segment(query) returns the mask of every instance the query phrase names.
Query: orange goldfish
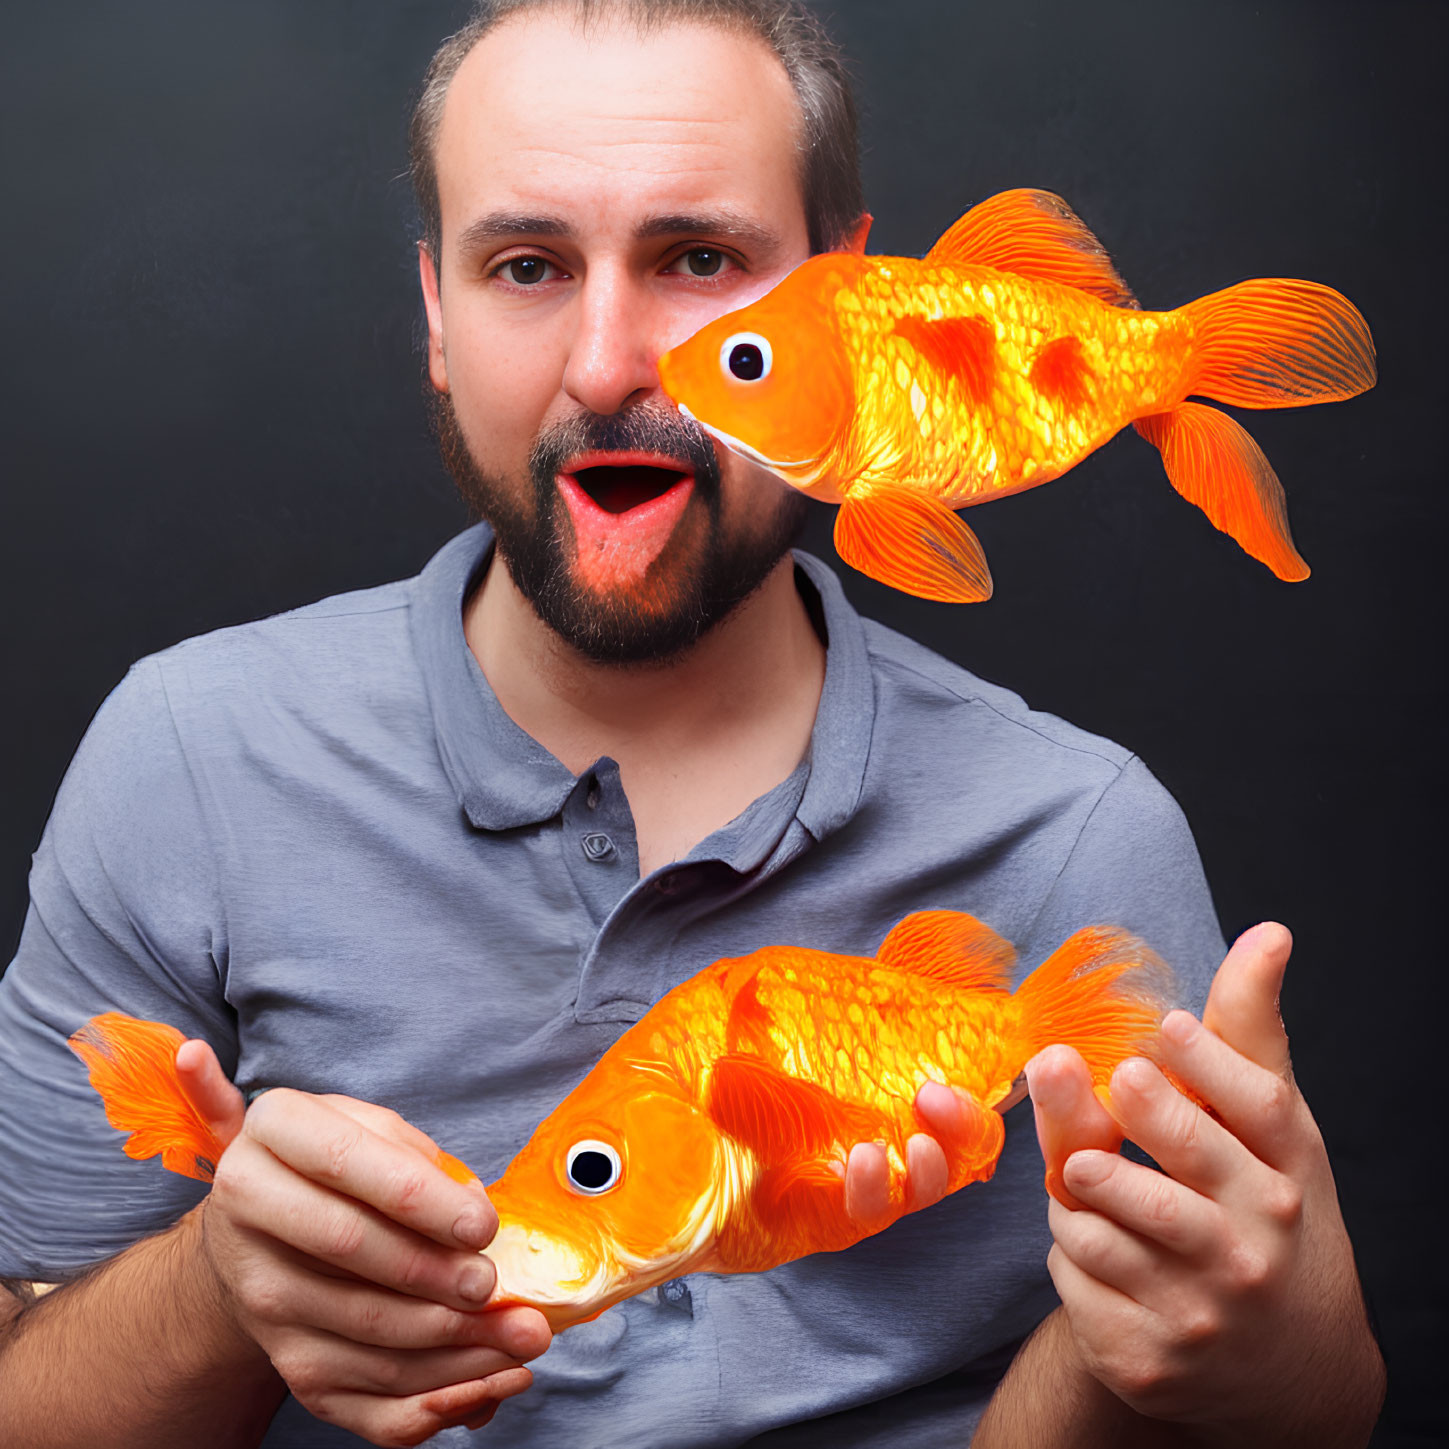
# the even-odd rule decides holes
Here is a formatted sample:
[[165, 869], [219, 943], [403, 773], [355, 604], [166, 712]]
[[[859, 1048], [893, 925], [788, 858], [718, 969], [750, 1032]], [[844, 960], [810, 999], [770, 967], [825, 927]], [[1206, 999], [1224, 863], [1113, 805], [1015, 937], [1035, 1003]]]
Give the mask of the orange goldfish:
[[991, 577], [978, 539], [954, 511], [1058, 478], [1130, 423], [1160, 451], [1172, 486], [1280, 578], [1298, 582], [1310, 572], [1290, 538], [1283, 487], [1250, 435], [1226, 414], [1187, 399], [1196, 395], [1247, 408], [1300, 406], [1355, 397], [1377, 380], [1368, 324], [1350, 302], [1328, 286], [1292, 279], [1252, 279], [1167, 312], [1143, 311], [1090, 231], [1058, 196], [1018, 189], [985, 200], [954, 224], [923, 259], [863, 255], [864, 227], [852, 251], [813, 256], [759, 300], [706, 326], [659, 360], [661, 385], [678, 407], [722, 442], [818, 500], [840, 503], [833, 539], [842, 560], [873, 578], [924, 598], [966, 603], [990, 597]]
[[[948, 1192], [991, 1177], [1005, 1140], [1002, 1116], [1027, 1061], [1046, 1045], [1065, 1041], [1081, 1052], [1100, 1090], [1123, 1058], [1153, 1046], [1167, 970], [1143, 943], [1120, 929], [1096, 927], [1080, 930], [1012, 992], [1006, 988], [1015, 957], [1012, 946], [969, 914], [927, 910], [907, 917], [890, 932], [873, 960], [781, 945], [715, 963], [668, 993], [609, 1049], [588, 1075], [541, 1124], [498, 1181], [487, 1188], [501, 1225], [487, 1252], [498, 1270], [498, 1303], [527, 1303], [543, 1312], [555, 1331], [596, 1316], [620, 1300], [687, 1272], [758, 1272], [811, 1253], [844, 1249], [906, 1213], [906, 1143], [919, 1130], [914, 1098], [927, 1079], [954, 1087], [967, 1103], [967, 1129], [944, 1146], [949, 1166]], [[137, 1158], [162, 1153], [166, 1167], [209, 1181], [223, 1146], [185, 1101], [173, 1064], [182, 1036], [170, 1027], [110, 1014], [95, 1018], [70, 1040], [87, 1064], [113, 1126], [133, 1132], [125, 1151]], [[864, 1225], [846, 1213], [842, 1172], [853, 1143], [883, 1142], [891, 1169], [889, 1207], [883, 1219]], [[445, 1152], [438, 1163], [461, 1181], [472, 1175]]]

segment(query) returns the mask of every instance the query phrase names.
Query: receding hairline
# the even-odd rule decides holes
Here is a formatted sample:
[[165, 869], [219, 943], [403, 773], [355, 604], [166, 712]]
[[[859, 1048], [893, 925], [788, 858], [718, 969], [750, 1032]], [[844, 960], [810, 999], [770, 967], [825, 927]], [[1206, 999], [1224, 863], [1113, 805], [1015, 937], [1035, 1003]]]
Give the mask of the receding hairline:
[[[581, 0], [554, 0], [533, 0], [508, 12], [475, 39], [459, 59], [446, 87], [428, 138], [435, 169], [444, 119], [457, 76], [494, 35], [551, 17], [568, 15], [571, 29], [583, 36], [602, 28], [631, 29], [642, 39], [673, 30], [708, 30], [727, 33], [747, 40], [753, 49], [773, 67], [782, 82], [792, 117], [792, 144], [803, 187], [806, 159], [804, 108], [784, 62], [768, 41], [739, 17], [722, 11], [717, 17], [649, 10], [646, 0]], [[630, 16], [635, 16], [638, 23], [627, 25]]]
[[[744, 38], [771, 64], [784, 82], [792, 119], [791, 145], [803, 204], [810, 224], [810, 154], [812, 122], [798, 83], [783, 55], [737, 6], [712, 4], [707, 0], [678, 5], [662, 0], [520, 0], [514, 5], [504, 0], [505, 9], [468, 41], [467, 48], [454, 58], [443, 91], [430, 115], [422, 119], [437, 208], [437, 159], [444, 119], [457, 74], [491, 36], [526, 23], [566, 17], [570, 29], [584, 36], [601, 28], [630, 29], [642, 39], [673, 29], [710, 30]], [[430, 244], [425, 224], [424, 247]], [[436, 239], [441, 242], [440, 224]]]
[[678, 26], [708, 27], [727, 33], [754, 36], [782, 68], [793, 98], [797, 120], [795, 146], [811, 253], [844, 246], [855, 232], [865, 208], [859, 160], [858, 120], [847, 59], [807, 0], [476, 0], [472, 18], [441, 42], [427, 68], [409, 123], [409, 169], [423, 224], [422, 243], [436, 257], [442, 235], [436, 169], [437, 138], [452, 81], [479, 41], [516, 19], [566, 12], [576, 30], [586, 31], [601, 24], [627, 25], [640, 36]]

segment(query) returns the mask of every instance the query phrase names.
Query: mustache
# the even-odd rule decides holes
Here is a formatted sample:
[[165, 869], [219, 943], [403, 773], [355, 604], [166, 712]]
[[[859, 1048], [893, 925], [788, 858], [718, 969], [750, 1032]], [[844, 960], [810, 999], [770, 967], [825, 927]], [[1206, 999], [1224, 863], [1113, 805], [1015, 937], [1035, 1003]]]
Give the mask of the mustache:
[[646, 401], [614, 414], [602, 415], [583, 411], [540, 430], [530, 454], [529, 472], [537, 492], [552, 496], [554, 479], [568, 459], [581, 453], [639, 451], [665, 455], [685, 463], [695, 476], [696, 489], [708, 502], [719, 497], [721, 482], [718, 458], [712, 442], [700, 425], [671, 408]]

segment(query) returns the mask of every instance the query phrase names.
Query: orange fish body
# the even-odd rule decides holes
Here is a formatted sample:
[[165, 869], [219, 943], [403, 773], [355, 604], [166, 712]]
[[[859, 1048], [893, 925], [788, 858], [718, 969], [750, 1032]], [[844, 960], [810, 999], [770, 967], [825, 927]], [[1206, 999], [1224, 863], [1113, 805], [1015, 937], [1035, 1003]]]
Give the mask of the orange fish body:
[[851, 566], [922, 597], [964, 602], [990, 596], [991, 580], [980, 545], [955, 510], [1058, 478], [1130, 423], [1159, 448], [1173, 486], [1283, 579], [1300, 580], [1309, 574], [1289, 535], [1283, 489], [1251, 437], [1226, 415], [1186, 399], [1196, 394], [1245, 407], [1297, 406], [1352, 397], [1375, 382], [1373, 345], [1364, 319], [1341, 294], [1318, 284], [1287, 279], [1249, 281], [1168, 312], [1142, 312], [1094, 237], [1059, 198], [1043, 192], [1013, 190], [979, 204], [945, 234], [924, 260], [833, 253], [812, 257], [760, 300], [709, 325], [659, 360], [665, 393], [716, 437], [821, 501], [839, 502], [836, 548]]
[[[967, 1102], [967, 1128], [945, 1148], [951, 1190], [991, 1177], [1004, 1141], [1003, 1109], [1026, 1062], [1046, 1045], [1064, 1041], [1081, 1051], [1099, 1088], [1124, 1057], [1151, 1048], [1163, 1007], [1164, 969], [1141, 942], [1122, 931], [1099, 927], [1078, 932], [1012, 994], [1006, 986], [1015, 955], [1009, 944], [968, 914], [936, 910], [907, 917], [889, 934], [875, 959], [773, 946], [710, 966], [669, 993], [619, 1039], [537, 1130], [489, 1192], [501, 1225], [487, 1252], [498, 1269], [498, 1300], [537, 1306], [556, 1330], [593, 1317], [623, 1298], [686, 1272], [757, 1272], [808, 1254], [841, 1249], [889, 1225], [906, 1211], [905, 1144], [919, 1130], [913, 1099], [927, 1079], [948, 1084]], [[159, 1116], [153, 1102], [117, 1102], [113, 1063], [130, 1049], [115, 1016], [98, 1018], [77, 1035], [114, 1126], [153, 1128]], [[844, 1163], [853, 1143], [883, 1142], [891, 1169], [889, 1209], [879, 1221], [861, 1223], [845, 1212]], [[186, 1151], [178, 1147], [166, 1165], [185, 1172]], [[150, 1155], [164, 1145], [153, 1129], [145, 1144]], [[198, 1143], [195, 1159], [215, 1152], [215, 1143]]]

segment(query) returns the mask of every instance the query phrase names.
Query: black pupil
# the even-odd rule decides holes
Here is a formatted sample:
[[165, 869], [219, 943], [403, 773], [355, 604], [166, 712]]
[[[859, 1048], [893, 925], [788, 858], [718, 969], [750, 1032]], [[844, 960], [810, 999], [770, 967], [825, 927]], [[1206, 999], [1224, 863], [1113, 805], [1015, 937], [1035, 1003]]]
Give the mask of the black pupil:
[[597, 1190], [608, 1184], [613, 1174], [613, 1163], [607, 1155], [597, 1151], [587, 1150], [579, 1153], [573, 1158], [570, 1168], [570, 1176], [578, 1186], [586, 1189]]
[[697, 249], [688, 253], [690, 270], [695, 276], [712, 276], [718, 272], [722, 261], [722, 254], [711, 250]]
[[764, 374], [764, 358], [761, 349], [753, 343], [737, 343], [730, 351], [728, 367], [731, 373], [738, 379], [748, 381], [758, 380]]
[[537, 281], [542, 275], [543, 262], [539, 258], [524, 257], [514, 259], [508, 264], [512, 272], [512, 278], [515, 282], [527, 284]]

